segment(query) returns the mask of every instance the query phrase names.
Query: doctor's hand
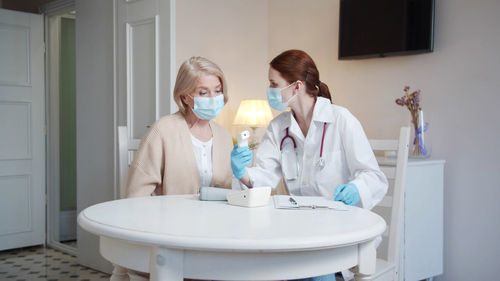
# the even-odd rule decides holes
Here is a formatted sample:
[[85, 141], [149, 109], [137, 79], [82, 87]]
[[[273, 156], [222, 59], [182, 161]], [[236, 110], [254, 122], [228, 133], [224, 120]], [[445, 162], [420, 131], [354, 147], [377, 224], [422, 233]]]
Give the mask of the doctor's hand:
[[233, 173], [234, 174], [236, 178], [240, 179], [244, 176], [246, 171], [246, 167], [251, 164], [251, 162], [253, 154], [251, 150], [249, 150], [248, 146], [238, 147], [238, 145], [235, 145], [231, 153], [231, 166]]
[[347, 183], [349, 184], [343, 184], [336, 187], [334, 195], [334, 200], [337, 201], [341, 201], [348, 205], [356, 205], [359, 201], [359, 192], [355, 184], [351, 183]]

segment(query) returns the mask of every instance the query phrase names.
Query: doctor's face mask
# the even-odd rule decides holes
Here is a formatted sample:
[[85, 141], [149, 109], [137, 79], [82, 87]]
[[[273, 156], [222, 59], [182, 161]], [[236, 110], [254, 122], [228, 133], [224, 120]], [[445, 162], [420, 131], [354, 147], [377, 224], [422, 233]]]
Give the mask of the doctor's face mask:
[[280, 111], [285, 111], [285, 110], [288, 106], [290, 101], [296, 97], [297, 95], [292, 96], [288, 101], [283, 103], [282, 100], [282, 96], [281, 91], [288, 88], [296, 83], [295, 81], [287, 86], [282, 88], [274, 88], [268, 87], [267, 90], [267, 97], [269, 105], [274, 109]]

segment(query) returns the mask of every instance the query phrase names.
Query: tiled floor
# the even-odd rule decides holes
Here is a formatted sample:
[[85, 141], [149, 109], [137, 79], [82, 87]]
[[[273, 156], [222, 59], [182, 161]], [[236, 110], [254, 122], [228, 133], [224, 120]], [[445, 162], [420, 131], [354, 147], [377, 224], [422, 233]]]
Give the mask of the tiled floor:
[[100, 281], [109, 280], [109, 275], [104, 273], [93, 270], [79, 265], [75, 257], [49, 248], [37, 247], [26, 248], [4, 251], [0, 251], [0, 280], [5, 281], [71, 281], [75, 280], [80, 281]]

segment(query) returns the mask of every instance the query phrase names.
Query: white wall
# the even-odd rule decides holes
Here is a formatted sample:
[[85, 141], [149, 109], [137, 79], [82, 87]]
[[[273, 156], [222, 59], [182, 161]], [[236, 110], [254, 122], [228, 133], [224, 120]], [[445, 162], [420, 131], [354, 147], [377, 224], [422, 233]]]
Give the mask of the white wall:
[[[77, 209], [78, 213], [87, 207], [98, 203], [114, 199], [114, 124], [113, 69], [113, 0], [76, 0], [76, 7], [77, 15], [76, 22], [76, 111], [77, 157]], [[78, 260], [83, 265], [106, 272], [110, 272], [111, 264], [103, 259], [99, 253], [99, 241], [98, 237], [78, 227], [77, 231], [78, 243]]]
[[500, 38], [498, 31], [500, 27], [500, 0], [469, 1], [465, 0], [436, 0], [435, 48], [433, 53], [409, 56], [343, 61], [338, 61], [338, 15], [339, 1], [323, 0], [271, 0], [269, 8], [269, 56], [273, 57], [283, 50], [293, 48], [305, 49], [315, 60], [320, 70], [321, 79], [333, 90], [335, 102], [348, 108], [359, 118], [369, 137], [396, 137], [399, 126], [408, 124], [409, 118], [407, 109], [395, 105], [394, 100], [402, 95], [404, 85], [422, 90], [422, 106], [430, 123], [428, 134], [432, 145], [433, 158], [446, 159], [445, 176], [444, 274], [436, 280], [497, 280], [500, 227], [500, 202], [500, 175], [499, 118], [497, 113], [500, 102]]
[[[203, 56], [213, 61], [221, 67], [228, 83], [229, 101], [216, 121], [231, 131], [233, 135], [237, 134], [242, 127], [235, 127], [231, 125], [241, 99], [246, 98], [266, 99], [265, 88], [267, 84], [267, 34], [268, 30], [267, 19], [268, 0], [184, 0], [176, 2], [176, 48], [177, 70], [186, 59], [192, 56]], [[259, 132], [263, 132], [262, 128]]]

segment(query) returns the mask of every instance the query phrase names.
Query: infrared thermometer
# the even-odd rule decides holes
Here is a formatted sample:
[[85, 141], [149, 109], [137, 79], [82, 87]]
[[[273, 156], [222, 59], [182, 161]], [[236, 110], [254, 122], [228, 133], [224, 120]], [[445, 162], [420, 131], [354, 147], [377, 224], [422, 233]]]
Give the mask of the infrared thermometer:
[[240, 132], [237, 137], [238, 148], [239, 147], [249, 146], [248, 145], [248, 140], [249, 142], [250, 135], [249, 131], [245, 130], [245, 131]]

